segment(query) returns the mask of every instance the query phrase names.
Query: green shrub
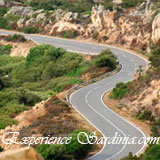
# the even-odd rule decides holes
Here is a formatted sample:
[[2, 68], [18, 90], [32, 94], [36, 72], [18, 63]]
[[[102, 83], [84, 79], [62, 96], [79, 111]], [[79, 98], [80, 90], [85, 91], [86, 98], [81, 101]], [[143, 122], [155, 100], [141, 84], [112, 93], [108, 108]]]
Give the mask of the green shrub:
[[[27, 56], [26, 60], [28, 64], [34, 63], [35, 62], [37, 63], [39, 59], [43, 58], [41, 57], [46, 58], [47, 58], [45, 64], [46, 62], [47, 64], [49, 59], [53, 61], [54, 61], [65, 53], [65, 50], [58, 48], [54, 48], [53, 46], [49, 45], [40, 45], [38, 46], [37, 46], [31, 49], [28, 55]], [[40, 63], [41, 65], [41, 61], [39, 64], [38, 62], [38, 67]], [[43, 59], [42, 60], [43, 62]]]
[[3, 129], [8, 126], [11, 126], [18, 123], [17, 122], [16, 120], [11, 118], [8, 116], [4, 115], [0, 115], [0, 130]]
[[63, 33], [62, 36], [64, 38], [75, 38], [79, 35], [77, 31], [67, 31]]
[[98, 67], [108, 67], [112, 70], [116, 68], [117, 63], [117, 59], [110, 50], [107, 49], [107, 50], [102, 51], [101, 53], [98, 57], [95, 62], [95, 65]]
[[126, 83], [121, 82], [119, 83], [118, 83], [111, 93], [110, 96], [110, 98], [116, 99], [120, 99], [124, 97], [129, 91], [129, 86], [130, 82]]
[[[74, 131], [71, 137], [72, 137], [71, 143], [67, 144], [65, 144], [67, 152], [69, 153], [67, 154], [73, 155], [75, 159], [80, 159], [85, 157], [90, 149], [92, 148], [92, 144], [82, 144], [78, 142], [77, 137], [80, 132], [84, 132], [88, 134], [89, 136], [90, 134], [90, 132], [86, 130], [82, 130], [80, 131]], [[86, 136], [83, 134], [82, 133], [79, 137], [80, 141], [84, 143], [88, 142]]]
[[159, 160], [160, 158], [160, 145], [158, 144], [154, 144], [156, 145], [152, 145], [146, 152], [143, 156], [142, 155], [143, 160]]
[[25, 104], [20, 104], [14, 102], [14, 101], [10, 101], [12, 102], [8, 102], [7, 104], [4, 104], [6, 105], [1, 108], [1, 112], [0, 115], [5, 115], [12, 116], [12, 114], [18, 114], [24, 111], [25, 110], [29, 109], [23, 105]]
[[44, 159], [45, 160], [72, 160], [72, 157], [68, 155], [67, 154], [66, 149], [64, 145], [57, 145], [59, 144], [52, 145], [46, 144], [42, 144], [38, 146], [37, 149], [37, 150]]
[[8, 102], [14, 102], [18, 104], [22, 104], [31, 106], [36, 105], [34, 104], [41, 101], [40, 97], [27, 90], [25, 90], [21, 88], [15, 89], [17, 88], [9, 88], [7, 89], [6, 89], [1, 92], [0, 93], [0, 99], [1, 99], [0, 103], [0, 107], [2, 107], [8, 104]]
[[0, 7], [0, 17], [2, 17], [7, 13], [8, 9], [9, 8], [4, 7]]
[[145, 110], [144, 112], [139, 112], [136, 117], [140, 120], [148, 120], [153, 121], [154, 119], [153, 115], [152, 117], [152, 112], [150, 111]]
[[4, 46], [0, 46], [0, 55], [5, 54], [10, 54], [10, 52], [12, 48], [12, 46], [10, 45], [2, 45]]
[[2, 152], [4, 150], [0, 145], [0, 152]]
[[21, 16], [14, 14], [7, 14], [5, 17], [5, 19], [9, 22], [14, 21], [18, 21], [21, 17]]
[[8, 26], [8, 22], [5, 18], [1, 17], [0, 18], [0, 28], [6, 28]]
[[39, 33], [39, 29], [35, 27], [28, 27], [24, 29], [24, 33], [29, 33], [27, 34], [35, 33]]
[[122, 0], [122, 5], [121, 5], [123, 8], [127, 8], [139, 6], [142, 2], [145, 2], [145, 0]]
[[25, 42], [26, 40], [24, 36], [19, 34], [15, 34], [10, 36], [7, 38], [7, 41], [11, 41], [20, 42]]
[[160, 46], [158, 45], [154, 45], [152, 46], [151, 55], [149, 59], [151, 62], [152, 66], [157, 67], [160, 65]]
[[104, 1], [103, 6], [104, 4], [105, 9], [108, 10], [112, 11], [113, 10], [114, 2], [113, 4], [112, 0], [106, 0], [108, 1]]
[[159, 137], [160, 133], [160, 118], [156, 120], [155, 120], [153, 124], [152, 123], [152, 127], [151, 130], [154, 137]]

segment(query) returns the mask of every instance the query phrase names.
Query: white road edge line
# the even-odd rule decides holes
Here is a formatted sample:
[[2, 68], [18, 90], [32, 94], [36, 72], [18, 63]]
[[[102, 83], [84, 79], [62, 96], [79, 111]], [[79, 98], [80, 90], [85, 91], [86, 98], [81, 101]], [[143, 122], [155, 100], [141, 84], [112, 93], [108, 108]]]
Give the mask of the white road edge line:
[[[123, 131], [114, 124], [108, 119], [101, 114], [97, 111], [89, 104], [88, 99], [86, 102], [91, 109], [96, 113], [105, 120], [117, 130], [122, 133], [122, 134], [125, 138], [126, 135]], [[108, 160], [114, 157], [120, 153], [124, 150], [127, 144], [124, 144], [121, 150], [114, 155], [104, 160]], [[96, 156], [97, 154], [94, 155], [89, 158], [92, 158]], [[89, 95], [88, 93], [88, 95], [87, 98]], [[90, 93], [92, 93], [91, 91]]]

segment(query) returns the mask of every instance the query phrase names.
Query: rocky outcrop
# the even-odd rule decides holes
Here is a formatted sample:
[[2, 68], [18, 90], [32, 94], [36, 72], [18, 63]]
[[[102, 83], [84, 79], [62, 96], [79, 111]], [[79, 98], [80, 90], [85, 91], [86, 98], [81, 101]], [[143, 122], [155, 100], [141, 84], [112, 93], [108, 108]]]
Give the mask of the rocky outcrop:
[[0, 0], [0, 6], [5, 6], [5, 4], [4, 0]]
[[33, 26], [36, 21], [36, 19], [34, 18], [30, 18], [30, 19], [26, 21], [25, 25], [26, 27], [30, 27]]
[[[58, 21], [56, 24], [50, 27], [51, 29], [49, 33], [49, 34], [54, 35], [60, 35], [65, 32], [70, 31], [74, 32], [72, 31], [76, 31], [81, 35], [83, 35], [84, 31], [83, 27], [77, 24], [69, 23], [71, 22]], [[50, 26], [45, 26], [48, 27]], [[46, 29], [48, 29], [47, 27]]]
[[160, 81], [159, 79], [156, 79], [151, 81], [144, 86], [144, 84], [139, 84], [141, 88], [142, 86], [145, 87], [140, 90], [142, 91], [138, 91], [137, 94], [131, 96], [126, 98], [122, 99], [120, 103], [121, 103], [122, 109], [126, 111], [131, 113], [134, 116], [136, 116], [139, 112], [150, 111], [154, 117], [158, 118], [160, 115]]
[[37, 15], [36, 20], [37, 22], [41, 20], [44, 20], [45, 22], [46, 18], [46, 13], [41, 13]]
[[22, 148], [15, 150], [11, 150], [0, 153], [0, 160], [44, 160], [37, 152], [36, 150], [31, 147], [29, 148]]
[[160, 12], [155, 18], [152, 24], [152, 40], [154, 43], [158, 43], [160, 39]]
[[61, 20], [63, 17], [65, 13], [62, 9], [57, 9], [54, 15], [56, 19], [56, 21]]
[[23, 28], [25, 26], [26, 20], [25, 19], [21, 19], [17, 21], [17, 27], [19, 28]]
[[[153, 42], [157, 42], [159, 38], [159, 18], [156, 17], [152, 26], [151, 21], [152, 17], [151, 4], [149, 0], [146, 2], [148, 3], [143, 3], [139, 6], [133, 9], [108, 11], [101, 5], [92, 7], [91, 15], [84, 15], [82, 19], [79, 19], [78, 13], [68, 12], [64, 11], [61, 9], [57, 9], [56, 11], [48, 12], [47, 14], [42, 10], [33, 11], [30, 7], [15, 6], [10, 9], [7, 14], [9, 13], [18, 15], [22, 15], [22, 17], [17, 23], [18, 28], [23, 28], [27, 27], [34, 26], [38, 27], [44, 34], [57, 35], [61, 36], [61, 33], [68, 31], [74, 32], [75, 31], [82, 37], [93, 39], [110, 44], [117, 44], [122, 45], [128, 48], [146, 51], [149, 51], [151, 40], [151, 36], [153, 41]], [[41, 21], [44, 23], [39, 23]], [[27, 18], [30, 17], [30, 19]]]
[[64, 21], [69, 22], [73, 22], [77, 20], [78, 18], [78, 13], [75, 13], [69, 12], [65, 14], [63, 18]]
[[29, 13], [30, 14], [32, 12], [31, 7], [15, 6], [13, 6], [7, 13], [6, 15], [9, 14], [21, 15], [23, 17], [27, 17]]

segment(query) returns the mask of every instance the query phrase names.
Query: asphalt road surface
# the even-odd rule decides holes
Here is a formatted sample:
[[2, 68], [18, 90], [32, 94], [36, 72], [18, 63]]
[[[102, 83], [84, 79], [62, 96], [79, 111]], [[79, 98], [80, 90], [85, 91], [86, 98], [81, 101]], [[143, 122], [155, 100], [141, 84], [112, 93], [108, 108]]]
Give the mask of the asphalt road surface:
[[[99, 54], [103, 49], [110, 48], [113, 53], [117, 56], [119, 61], [122, 66], [121, 71], [114, 75], [101, 81], [95, 83], [85, 87], [73, 93], [70, 97], [70, 101], [73, 107], [88, 121], [96, 128], [101, 132], [103, 136], [108, 137], [114, 137], [116, 132], [122, 137], [137, 137], [137, 140], [141, 138], [141, 137], [145, 137], [144, 133], [139, 129], [115, 113], [106, 106], [103, 102], [103, 95], [108, 91], [114, 88], [118, 82], [126, 82], [132, 80], [134, 75], [136, 71], [140, 65], [146, 67], [148, 63], [145, 59], [141, 58], [141, 57], [131, 53], [117, 48], [111, 47], [104, 45], [95, 44], [83, 42], [50, 37], [46, 36], [36, 35], [29, 35], [25, 34], [25, 37], [33, 40], [41, 44], [48, 44], [52, 45], [56, 47], [60, 47], [68, 50], [73, 51], [89, 54]], [[126, 156], [130, 151], [134, 154], [138, 154], [144, 148], [144, 144], [108, 144], [106, 143], [101, 151], [88, 159], [93, 160], [118, 160]], [[0, 34], [12, 34], [15, 32], [4, 31], [0, 31]]]

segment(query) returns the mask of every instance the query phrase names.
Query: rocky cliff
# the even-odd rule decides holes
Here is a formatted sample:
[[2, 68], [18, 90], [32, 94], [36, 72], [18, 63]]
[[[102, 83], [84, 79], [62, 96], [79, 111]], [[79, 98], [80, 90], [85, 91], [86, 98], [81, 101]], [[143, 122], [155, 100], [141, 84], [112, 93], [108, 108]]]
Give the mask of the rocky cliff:
[[123, 46], [127, 48], [135, 49], [143, 51], [149, 51], [151, 40], [155, 43], [159, 42], [160, 36], [160, 27], [159, 23], [160, 15], [155, 16], [158, 11], [153, 6], [148, 0], [147, 3], [143, 3], [139, 6], [135, 8], [127, 9], [121, 9], [120, 7], [116, 8], [112, 11], [107, 10], [101, 5], [92, 7], [91, 15], [87, 14], [81, 16], [77, 13], [67, 12], [61, 9], [57, 9], [56, 11], [50, 11], [46, 13], [43, 9], [38, 10], [34, 12], [31, 7], [14, 6], [9, 10], [5, 16], [9, 14], [19, 15], [21, 17], [18, 21], [9, 23], [16, 25], [16, 28], [21, 29], [21, 30], [28, 27], [34, 27], [38, 28], [41, 33], [51, 35], [57, 36], [61, 36], [67, 38], [73, 38], [78, 37], [88, 39], [92, 39], [109, 44], [119, 45]]

